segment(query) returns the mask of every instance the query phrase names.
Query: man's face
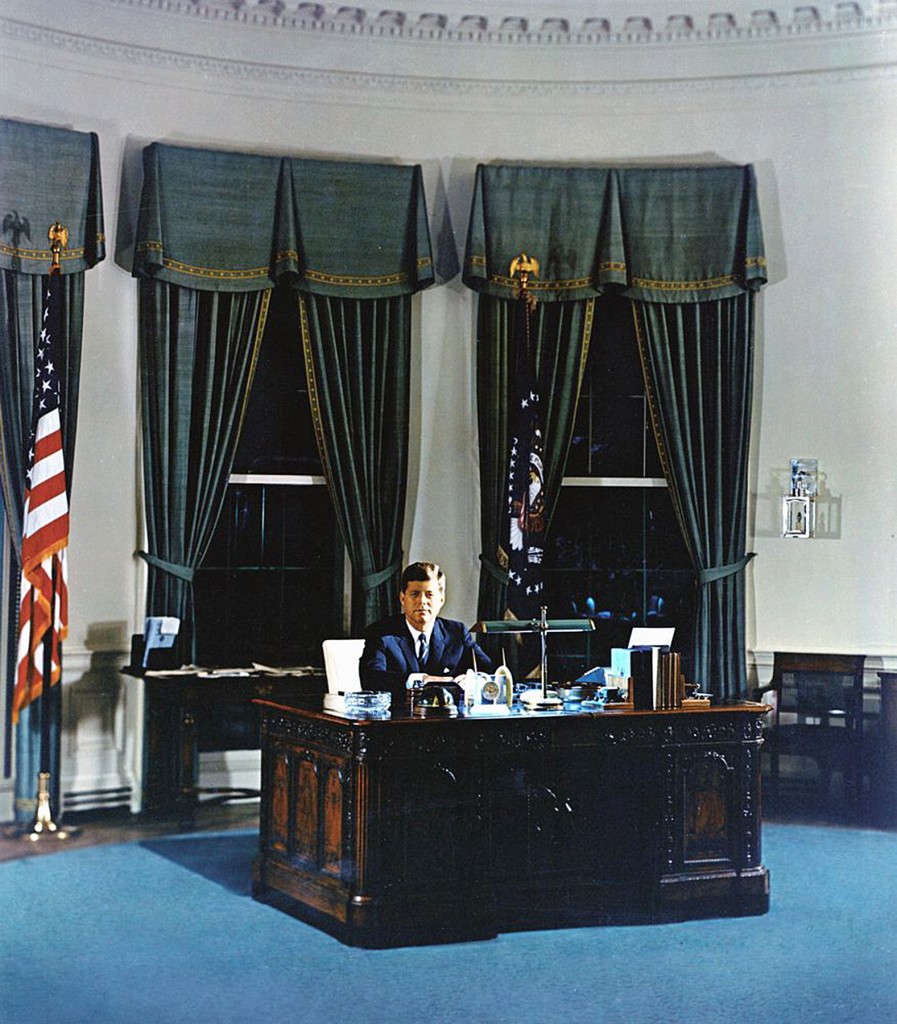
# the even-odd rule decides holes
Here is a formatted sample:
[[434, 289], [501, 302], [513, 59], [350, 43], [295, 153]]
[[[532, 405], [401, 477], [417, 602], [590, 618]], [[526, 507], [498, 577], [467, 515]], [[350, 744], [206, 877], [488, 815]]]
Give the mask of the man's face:
[[407, 620], [416, 631], [421, 632], [428, 630], [435, 620], [445, 600], [444, 590], [440, 586], [436, 579], [430, 578], [423, 581], [409, 581], [404, 591], [400, 593], [400, 601], [402, 610]]

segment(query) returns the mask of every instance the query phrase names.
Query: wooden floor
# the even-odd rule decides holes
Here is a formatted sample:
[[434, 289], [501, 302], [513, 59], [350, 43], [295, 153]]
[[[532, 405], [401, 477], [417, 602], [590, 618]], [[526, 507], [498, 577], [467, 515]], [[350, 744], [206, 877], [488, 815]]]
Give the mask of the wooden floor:
[[199, 806], [192, 822], [186, 823], [175, 818], [165, 819], [148, 819], [131, 814], [125, 809], [80, 814], [60, 822], [61, 831], [72, 824], [74, 834], [62, 839], [50, 834], [34, 842], [27, 834], [20, 837], [12, 826], [0, 826], [0, 862], [34, 856], [40, 856], [101, 845], [132, 842], [169, 835], [198, 832], [218, 832], [239, 829], [257, 828], [259, 819], [259, 800], [250, 800], [230, 803], [210, 802]]

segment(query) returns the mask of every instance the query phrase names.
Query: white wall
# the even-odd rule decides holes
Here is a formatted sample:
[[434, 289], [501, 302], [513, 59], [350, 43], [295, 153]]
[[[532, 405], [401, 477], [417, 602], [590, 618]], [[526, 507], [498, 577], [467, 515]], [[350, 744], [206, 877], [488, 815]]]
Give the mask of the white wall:
[[[423, 164], [435, 248], [461, 258], [476, 162], [511, 161], [574, 163], [729, 161], [756, 165], [771, 280], [759, 301], [749, 547], [758, 554], [749, 571], [749, 645], [763, 677], [773, 649], [864, 651], [872, 668], [897, 666], [895, 506], [897, 502], [897, 405], [890, 392], [897, 375], [896, 302], [890, 272], [897, 219], [894, 200], [897, 150], [897, 33], [893, 19], [849, 30], [692, 40], [612, 41], [594, 45], [387, 37], [220, 23], [176, 13], [174, 5], [73, 0], [62, 10], [46, 1], [7, 0], [0, 26], [4, 115], [99, 133], [110, 258], [87, 275], [84, 357], [70, 546], [71, 623], [66, 672], [69, 747], [64, 788], [84, 789], [128, 778], [128, 741], [116, 664], [141, 618], [136, 444], [136, 289], [127, 269], [140, 185], [140, 149], [152, 140], [324, 157], [370, 157]], [[468, 620], [475, 615], [479, 508], [473, 387], [474, 301], [442, 254], [444, 281], [418, 298], [412, 420], [420, 441], [412, 456], [405, 554], [439, 559], [450, 575], [447, 613]], [[781, 540], [779, 503], [791, 457], [817, 457], [828, 505], [840, 511], [834, 535], [807, 541]]]

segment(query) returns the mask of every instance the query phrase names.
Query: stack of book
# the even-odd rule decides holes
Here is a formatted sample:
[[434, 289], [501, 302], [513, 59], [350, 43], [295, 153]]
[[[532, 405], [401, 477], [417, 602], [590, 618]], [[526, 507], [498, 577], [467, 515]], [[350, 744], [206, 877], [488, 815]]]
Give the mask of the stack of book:
[[631, 687], [630, 694], [634, 709], [645, 710], [681, 708], [685, 697], [685, 678], [681, 669], [681, 655], [673, 652], [665, 652], [659, 647], [630, 648]]

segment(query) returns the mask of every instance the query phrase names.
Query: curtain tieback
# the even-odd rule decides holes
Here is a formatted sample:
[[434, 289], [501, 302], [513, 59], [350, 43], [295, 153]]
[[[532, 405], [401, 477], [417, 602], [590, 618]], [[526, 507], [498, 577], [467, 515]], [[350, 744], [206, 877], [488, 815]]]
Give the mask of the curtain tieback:
[[138, 550], [136, 554], [154, 568], [158, 569], [184, 581], [192, 583], [194, 579], [195, 572], [194, 568], [180, 564], [167, 561], [142, 550]]
[[388, 580], [400, 570], [402, 566], [401, 557], [386, 568], [375, 573], [369, 574], [361, 577], [360, 582], [362, 589], [366, 592], [373, 590]]
[[507, 570], [500, 567], [497, 562], [488, 558], [481, 552], [479, 559], [486, 572], [493, 580], [501, 585], [506, 585], [508, 582], [508, 574]]
[[724, 565], [701, 570], [697, 573], [698, 583], [703, 586], [720, 580], [735, 574], [743, 570], [756, 553], [750, 552], [738, 561]]

